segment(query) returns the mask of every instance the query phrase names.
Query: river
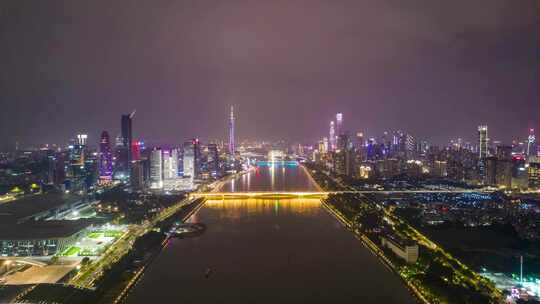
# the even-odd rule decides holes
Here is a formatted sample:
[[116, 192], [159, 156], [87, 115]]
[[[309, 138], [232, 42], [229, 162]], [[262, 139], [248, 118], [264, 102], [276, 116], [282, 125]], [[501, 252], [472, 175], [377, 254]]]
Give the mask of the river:
[[[233, 199], [229, 200], [210, 200], [189, 220], [206, 224], [207, 228], [204, 234], [196, 238], [173, 239], [148, 268], [140, 281], [130, 293], [127, 303], [337, 303], [414, 303], [413, 299], [399, 278], [388, 269], [348, 231], [325, 210], [318, 199]], [[275, 166], [258, 168], [226, 184], [221, 191], [318, 191], [301, 166]]]

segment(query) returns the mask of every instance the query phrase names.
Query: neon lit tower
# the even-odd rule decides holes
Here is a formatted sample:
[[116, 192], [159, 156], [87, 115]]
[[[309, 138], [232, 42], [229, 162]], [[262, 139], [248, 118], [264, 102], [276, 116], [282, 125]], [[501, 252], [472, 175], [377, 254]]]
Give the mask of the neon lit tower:
[[[530, 127], [529, 132], [527, 146], [527, 154], [528, 156], [531, 155], [531, 148], [532, 148], [535, 141], [535, 137], [534, 130], [535, 129], [531, 128]], [[535, 152], [533, 151], [532, 151], [533, 153]]]
[[234, 120], [235, 122], [234, 113], [234, 106], [231, 106], [229, 122], [229, 150], [230, 154], [234, 156], [235, 154], [235, 139]]
[[343, 130], [342, 126], [343, 120], [343, 114], [341, 113], [337, 113], [336, 116], [336, 137], [340, 136], [342, 134]]
[[335, 132], [334, 121], [332, 121], [330, 122], [329, 139], [330, 147], [330, 151], [334, 151], [336, 148], [336, 137]]
[[482, 159], [486, 158], [488, 155], [488, 129], [487, 125], [482, 125], [478, 127], [479, 137], [479, 158]]
[[110, 139], [109, 135], [107, 131], [103, 131], [101, 134], [100, 143], [99, 166], [100, 181], [104, 182], [108, 182], [112, 180], [112, 155], [110, 143]]

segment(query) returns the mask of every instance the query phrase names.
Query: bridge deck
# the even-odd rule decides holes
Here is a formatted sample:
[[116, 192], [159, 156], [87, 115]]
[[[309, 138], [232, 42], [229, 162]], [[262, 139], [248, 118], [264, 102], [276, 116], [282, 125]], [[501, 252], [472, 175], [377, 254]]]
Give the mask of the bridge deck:
[[462, 193], [478, 193], [484, 191], [472, 190], [418, 190], [384, 191], [331, 191], [307, 192], [279, 191], [240, 192], [216, 192], [194, 193], [191, 194], [192, 197], [221, 198], [282, 198], [295, 197], [318, 198], [324, 198], [331, 194], [347, 194], [345, 193], [354, 194], [369, 194], [373, 193], [384, 194], [400, 194], [431, 193], [453, 193], [457, 194]]

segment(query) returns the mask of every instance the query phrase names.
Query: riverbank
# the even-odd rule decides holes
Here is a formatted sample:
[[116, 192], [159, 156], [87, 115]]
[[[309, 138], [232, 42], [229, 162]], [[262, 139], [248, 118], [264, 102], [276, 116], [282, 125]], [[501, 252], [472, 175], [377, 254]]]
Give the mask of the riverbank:
[[[172, 236], [167, 235], [160, 245], [158, 249], [154, 251], [144, 264], [138, 269], [128, 283], [122, 290], [114, 299], [113, 303], [122, 303], [128, 296], [131, 290], [139, 283], [145, 272], [155, 259], [162, 251], [167, 245], [169, 241]], [[201, 198], [193, 202], [193, 206], [191, 206], [185, 210], [180, 211], [178, 215], [183, 223], [190, 218], [194, 214], [204, 205], [205, 199]], [[162, 229], [164, 229], [168, 226], [170, 226], [170, 223], [166, 223]], [[167, 220], [175, 219], [171, 217]]]
[[91, 303], [108, 304], [121, 302], [134, 284], [136, 284], [146, 269], [168, 243], [168, 237], [164, 232], [176, 219], [186, 220], [204, 205], [204, 199], [200, 198], [186, 202], [180, 202], [182, 208], [153, 224], [152, 229], [146, 229], [145, 233], [132, 242], [129, 250], [103, 271], [99, 279], [95, 279], [95, 287], [91, 289], [87, 288], [78, 288], [72, 285], [62, 284], [46, 284], [36, 285], [28, 289], [17, 297], [18, 302], [26, 301], [31, 302], [46, 299], [52, 303], [71, 303], [76, 304]]
[[[360, 194], [331, 194], [324, 202], [339, 220], [345, 223], [353, 232], [358, 233], [359, 237], [368, 248], [397, 273], [421, 302], [428, 303], [497, 303], [502, 299], [502, 295], [489, 280], [472, 271], [437, 245], [404, 222], [381, 205]], [[417, 263], [407, 263], [382, 246], [380, 238], [383, 231], [397, 234], [406, 239], [412, 240], [417, 244], [419, 254]], [[326, 187], [327, 191], [346, 189], [347, 185], [329, 172], [325, 172], [313, 166], [314, 178]]]

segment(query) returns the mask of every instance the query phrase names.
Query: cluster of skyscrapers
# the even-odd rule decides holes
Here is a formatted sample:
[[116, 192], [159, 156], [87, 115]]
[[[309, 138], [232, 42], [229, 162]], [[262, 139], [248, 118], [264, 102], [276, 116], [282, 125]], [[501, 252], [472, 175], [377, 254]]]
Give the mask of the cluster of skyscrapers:
[[465, 142], [461, 139], [453, 140], [446, 146], [442, 147], [431, 145], [426, 141], [417, 139], [409, 133], [401, 131], [385, 132], [378, 138], [366, 138], [363, 132], [357, 132], [354, 137], [343, 128], [343, 113], [337, 113], [334, 120], [330, 121], [328, 136], [321, 139], [313, 152], [312, 158], [316, 161], [322, 163], [328, 168], [345, 175], [362, 178], [377, 178], [388, 179], [402, 175], [412, 177], [432, 177], [467, 182], [467, 183], [505, 188], [524, 188], [540, 186], [540, 163], [538, 147], [535, 141], [534, 129], [529, 129], [529, 133], [523, 141], [513, 141], [511, 145], [504, 145], [499, 142], [490, 140], [488, 136], [488, 126], [482, 125], [478, 127], [478, 138], [476, 144]]

